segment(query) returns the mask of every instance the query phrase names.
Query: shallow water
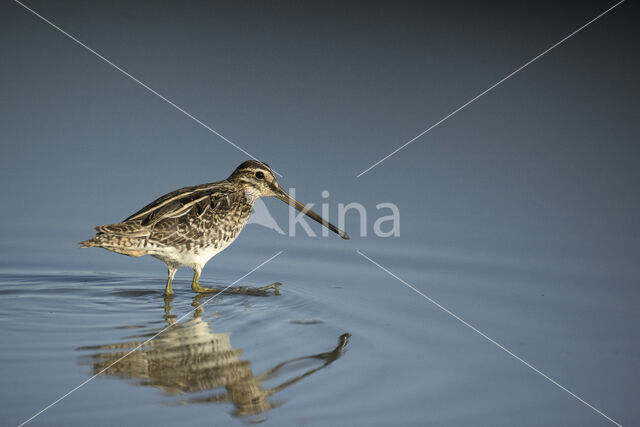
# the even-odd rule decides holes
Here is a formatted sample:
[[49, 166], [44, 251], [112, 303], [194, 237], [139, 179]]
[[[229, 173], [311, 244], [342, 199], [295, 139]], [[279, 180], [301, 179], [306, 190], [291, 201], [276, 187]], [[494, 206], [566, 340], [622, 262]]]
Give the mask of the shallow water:
[[[164, 270], [160, 263], [134, 260], [98, 250], [77, 252], [104, 264], [101, 271], [84, 271], [77, 266], [62, 270], [3, 268], [0, 278], [0, 309], [2, 348], [0, 359], [2, 424], [16, 426], [87, 380], [91, 380], [31, 421], [30, 425], [239, 425], [258, 422], [274, 425], [606, 425], [610, 422], [354, 252], [352, 248], [332, 249], [338, 240], [292, 240], [281, 255], [237, 284], [258, 287], [277, 280], [283, 282], [279, 295], [261, 296], [227, 295], [198, 297], [189, 289], [189, 271], [180, 270], [173, 299], [163, 298]], [[640, 356], [633, 321], [639, 311], [623, 292], [614, 293], [603, 285], [602, 265], [590, 266], [568, 260], [550, 270], [549, 254], [521, 257], [517, 253], [494, 255], [425, 246], [419, 250], [375, 244], [360, 250], [623, 425], [639, 415], [635, 404]], [[242, 244], [206, 267], [202, 284], [222, 286], [231, 283], [274, 254], [274, 250]], [[609, 274], [611, 287], [634, 289], [633, 276], [627, 273]], [[120, 274], [107, 268], [129, 267]]]
[[[613, 426], [603, 414], [625, 426], [638, 424], [640, 384], [640, 167], [638, 26], [631, 10], [638, 2], [625, 2], [587, 27], [581, 27], [604, 11], [606, 2], [528, 2], [525, 6], [451, 2], [365, 2], [251, 2], [166, 2], [149, 7], [148, 2], [22, 2], [186, 112], [189, 118], [13, 1], [0, 2], [2, 76], [0, 92], [0, 425], [67, 426], [148, 425], [240, 426], [257, 421], [270, 426]], [[207, 302], [193, 298], [186, 268], [178, 272], [172, 301], [162, 298], [166, 269], [155, 258], [131, 259], [96, 249], [78, 249], [76, 243], [92, 236], [92, 227], [122, 220], [157, 197], [181, 187], [225, 179], [248, 153], [266, 161], [284, 176], [279, 181], [284, 188], [296, 187], [296, 197], [338, 223], [340, 204], [358, 203], [366, 208], [366, 222], [350, 210], [344, 227], [353, 239], [307, 238], [301, 227], [287, 227], [289, 207], [271, 197], [265, 203], [276, 224], [295, 238], [250, 223], [230, 248], [210, 261], [203, 272], [203, 285], [231, 284], [279, 251], [284, 252], [237, 284], [256, 287], [277, 281], [283, 282], [279, 296], [224, 295]], [[376, 238], [372, 233], [382, 203], [394, 203], [400, 211], [400, 237]], [[579, 27], [584, 29], [517, 73], [508, 74]], [[427, 129], [431, 130], [362, 176], [363, 170]], [[400, 281], [356, 253], [357, 249], [407, 283]], [[125, 351], [138, 350], [114, 365]]]

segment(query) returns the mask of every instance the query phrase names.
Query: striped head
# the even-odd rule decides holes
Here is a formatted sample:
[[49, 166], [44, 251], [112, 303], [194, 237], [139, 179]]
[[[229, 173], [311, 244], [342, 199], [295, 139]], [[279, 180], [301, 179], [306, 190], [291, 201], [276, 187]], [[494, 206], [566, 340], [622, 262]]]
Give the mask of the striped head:
[[269, 166], [265, 163], [253, 160], [249, 160], [244, 162], [236, 168], [234, 172], [229, 176], [228, 181], [241, 185], [245, 190], [256, 197], [275, 196], [274, 191], [280, 188], [275, 175]]
[[245, 192], [256, 198], [271, 196], [278, 198], [331, 230], [345, 239], [350, 239], [346, 233], [324, 219], [316, 213], [299, 202], [282, 189], [277, 181], [274, 173], [267, 164], [259, 161], [252, 160], [248, 160], [239, 165], [227, 180], [241, 186]]

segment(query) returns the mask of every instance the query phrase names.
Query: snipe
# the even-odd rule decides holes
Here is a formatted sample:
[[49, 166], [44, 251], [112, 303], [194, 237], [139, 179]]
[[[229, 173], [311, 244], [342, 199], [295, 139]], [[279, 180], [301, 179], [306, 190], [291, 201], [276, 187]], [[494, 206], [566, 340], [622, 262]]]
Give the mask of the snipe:
[[246, 224], [255, 202], [259, 197], [274, 196], [289, 204], [345, 239], [349, 239], [348, 235], [290, 196], [280, 187], [270, 167], [264, 163], [251, 160], [243, 163], [224, 181], [182, 188], [167, 194], [152, 202], [120, 223], [95, 227], [98, 232], [95, 237], [80, 243], [81, 247], [100, 247], [121, 254], [137, 257], [149, 254], [163, 261], [168, 267], [168, 278], [165, 290], [166, 295], [173, 294], [172, 281], [178, 267], [187, 266], [195, 269], [191, 288], [197, 292], [216, 292], [220, 290], [200, 286], [199, 279], [203, 266], [214, 256], [229, 246], [237, 237]]

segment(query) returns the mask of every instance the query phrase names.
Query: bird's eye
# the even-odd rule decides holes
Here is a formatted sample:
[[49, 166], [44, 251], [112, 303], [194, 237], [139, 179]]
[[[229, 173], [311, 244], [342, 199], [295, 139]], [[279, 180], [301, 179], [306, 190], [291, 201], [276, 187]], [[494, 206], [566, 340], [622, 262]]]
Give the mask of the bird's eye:
[[261, 179], [265, 178], [264, 177], [264, 173], [260, 171], [257, 171], [255, 174], [256, 178]]

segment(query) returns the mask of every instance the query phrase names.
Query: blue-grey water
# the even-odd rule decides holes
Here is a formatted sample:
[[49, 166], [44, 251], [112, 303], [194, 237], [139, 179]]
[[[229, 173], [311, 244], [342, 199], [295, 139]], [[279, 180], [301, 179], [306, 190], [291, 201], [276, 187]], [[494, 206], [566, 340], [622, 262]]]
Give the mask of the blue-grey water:
[[[2, 422], [17, 425], [169, 325], [173, 326], [32, 421], [33, 425], [84, 425], [145, 424], [228, 425], [258, 421], [278, 425], [608, 425], [602, 417], [350, 250], [340, 248], [340, 239], [289, 243], [282, 254], [241, 282], [247, 286], [259, 286], [278, 280], [283, 282], [279, 296], [222, 295], [209, 301], [195, 297], [189, 286], [189, 272], [179, 273], [175, 297], [167, 303], [162, 295], [164, 281], [162, 264], [152, 259], [147, 263], [92, 249], [94, 258], [130, 261], [132, 267], [125, 272], [77, 268], [28, 270], [4, 267], [0, 280], [0, 315], [2, 319]], [[447, 249], [427, 246], [403, 251], [378, 245], [359, 248], [421, 290], [592, 404], [625, 422], [637, 416], [632, 396], [636, 395], [638, 378], [637, 305], [629, 296], [636, 292], [633, 277], [621, 271], [602, 273], [606, 261], [579, 256], [554, 265], [554, 254], [540, 254], [538, 258]], [[211, 261], [203, 281], [212, 285], [230, 283], [276, 252], [263, 247], [240, 251], [232, 246], [222, 264]], [[293, 359], [333, 351], [344, 333], [352, 334], [341, 356], [306, 377], [307, 372], [323, 365], [326, 359], [309, 359], [289, 363], [270, 376], [267, 371]], [[248, 226], [244, 238], [264, 234], [257, 226]], [[298, 382], [278, 387], [301, 376]], [[611, 287], [625, 291], [615, 295]]]
[[[597, 426], [638, 424], [640, 383], [640, 178], [637, 115], [639, 60], [636, 3], [627, 1], [358, 179], [357, 174], [611, 6], [600, 2], [503, 3], [283, 2], [48, 2], [32, 0], [27, 5], [282, 174], [282, 187], [295, 187], [297, 198], [338, 222], [340, 203], [361, 203], [367, 219], [350, 210], [343, 227], [353, 238], [309, 237], [299, 225], [293, 237], [250, 223], [232, 246], [206, 264], [201, 283], [220, 287], [234, 282], [274, 255], [281, 254], [236, 284], [254, 287], [282, 281], [279, 296], [220, 295], [207, 303], [192, 293], [188, 268], [177, 272], [174, 299], [164, 300], [165, 266], [151, 257], [135, 259], [96, 249], [78, 249], [76, 243], [92, 236], [93, 226], [120, 221], [157, 197], [177, 188], [224, 179], [247, 156], [13, 1], [0, 6], [0, 424], [46, 426], [156, 425], [385, 426]], [[391, 202], [400, 209], [400, 236], [376, 237], [373, 224], [388, 212], [375, 206]], [[287, 206], [274, 199], [264, 201], [278, 227], [289, 233]]]

